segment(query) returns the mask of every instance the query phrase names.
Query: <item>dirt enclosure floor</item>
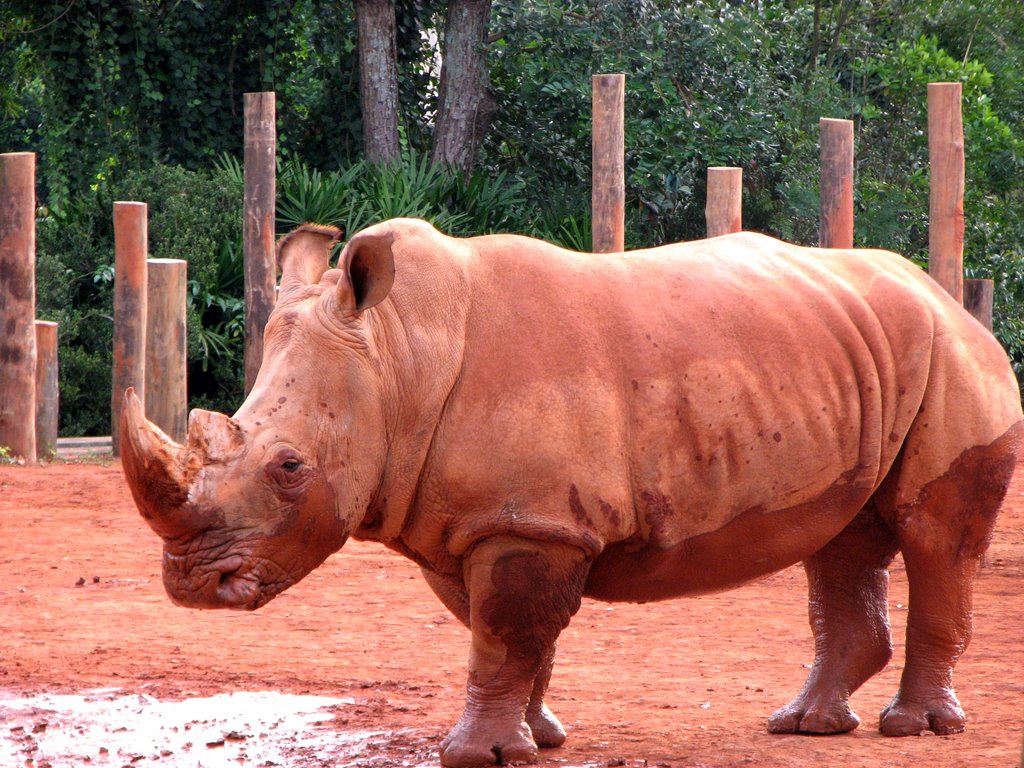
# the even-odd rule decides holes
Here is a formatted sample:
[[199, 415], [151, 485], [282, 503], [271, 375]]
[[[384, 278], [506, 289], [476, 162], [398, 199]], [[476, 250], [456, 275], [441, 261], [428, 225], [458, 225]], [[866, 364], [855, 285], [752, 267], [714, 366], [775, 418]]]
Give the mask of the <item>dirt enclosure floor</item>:
[[[37, 468], [0, 467], [0, 766], [288, 766], [438, 766], [438, 744], [461, 711], [469, 633], [433, 598], [414, 565], [376, 545], [351, 543], [303, 581], [255, 613], [189, 611], [171, 605], [161, 585], [159, 542], [138, 516], [117, 465], [59, 463]], [[769, 766], [958, 766], [1013, 767], [1021, 764], [1024, 683], [1024, 472], [1019, 472], [977, 586], [974, 641], [957, 668], [956, 689], [970, 719], [965, 734], [884, 739], [876, 731], [878, 713], [895, 691], [901, 667], [908, 590], [900, 561], [893, 568], [890, 609], [897, 650], [892, 664], [853, 697], [863, 726], [851, 734], [830, 737], [772, 736], [764, 729], [767, 716], [797, 693], [812, 656], [802, 569], [793, 568], [729, 594], [641, 606], [586, 602], [562, 638], [548, 702], [570, 732], [564, 748], [541, 751], [542, 766]]]

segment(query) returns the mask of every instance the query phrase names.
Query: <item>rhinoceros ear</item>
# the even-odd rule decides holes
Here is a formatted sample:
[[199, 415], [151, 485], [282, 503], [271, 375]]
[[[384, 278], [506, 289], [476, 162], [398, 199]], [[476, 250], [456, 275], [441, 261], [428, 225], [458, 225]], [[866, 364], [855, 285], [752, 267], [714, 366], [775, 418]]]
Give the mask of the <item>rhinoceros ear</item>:
[[363, 311], [377, 304], [386, 297], [394, 282], [395, 272], [393, 245], [396, 238], [396, 231], [388, 225], [379, 225], [363, 231], [352, 237], [345, 247], [339, 259], [342, 276], [337, 285], [336, 294], [339, 305], [343, 310], [354, 313]]
[[283, 299], [300, 288], [317, 283], [329, 266], [330, 251], [341, 236], [341, 230], [335, 227], [308, 223], [300, 226], [283, 237], [277, 244], [278, 263], [282, 274], [280, 294]]

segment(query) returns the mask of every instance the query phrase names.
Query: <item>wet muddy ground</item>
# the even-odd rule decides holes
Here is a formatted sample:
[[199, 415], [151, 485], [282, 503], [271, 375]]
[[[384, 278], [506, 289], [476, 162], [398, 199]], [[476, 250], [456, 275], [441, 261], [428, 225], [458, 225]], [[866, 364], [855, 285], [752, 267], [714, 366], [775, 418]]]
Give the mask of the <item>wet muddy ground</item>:
[[[199, 612], [173, 607], [161, 589], [159, 542], [138, 517], [117, 465], [60, 463], [37, 468], [0, 467], [0, 767], [169, 766], [216, 768], [223, 766], [436, 766], [438, 743], [460, 713], [469, 633], [433, 598], [414, 565], [376, 545], [350, 543], [305, 580], [255, 613]], [[863, 725], [852, 734], [828, 737], [770, 736], [764, 720], [798, 691], [812, 656], [802, 571], [795, 567], [742, 589], [716, 596], [641, 606], [586, 602], [562, 638], [548, 701], [570, 732], [563, 748], [542, 751], [542, 766], [637, 766], [722, 768], [726, 766], [976, 766], [1016, 768], [1021, 762], [1024, 709], [1024, 485], [1019, 472], [977, 586], [974, 641], [957, 668], [956, 689], [970, 719], [966, 734], [885, 739], [875, 731], [878, 713], [895, 691], [901, 666], [908, 591], [898, 560], [893, 570], [890, 609], [897, 651], [893, 662], [852, 698]]]

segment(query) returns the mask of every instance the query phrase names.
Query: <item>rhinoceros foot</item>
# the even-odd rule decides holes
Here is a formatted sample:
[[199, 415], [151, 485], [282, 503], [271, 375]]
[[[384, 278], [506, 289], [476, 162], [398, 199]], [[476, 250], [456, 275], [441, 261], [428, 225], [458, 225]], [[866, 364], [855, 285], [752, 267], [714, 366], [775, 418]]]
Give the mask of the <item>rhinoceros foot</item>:
[[886, 736], [902, 736], [917, 735], [930, 730], [938, 735], [948, 735], [963, 732], [966, 726], [966, 717], [962, 708], [951, 690], [947, 690], [940, 697], [924, 703], [902, 701], [899, 695], [881, 712], [879, 731]]
[[561, 746], [566, 741], [566, 732], [558, 719], [544, 703], [538, 710], [534, 710], [532, 704], [526, 715], [526, 721], [532, 733], [534, 740], [538, 748], [552, 748]]
[[494, 765], [520, 765], [536, 763], [538, 755], [537, 746], [525, 722], [521, 723], [519, 727], [506, 732], [486, 727], [478, 721], [464, 721], [460, 721], [442, 743], [440, 753], [442, 765], [448, 768], [475, 768]]
[[778, 710], [769, 718], [768, 729], [771, 733], [837, 734], [852, 731], [859, 725], [859, 717], [851, 711], [846, 700], [836, 700], [818, 703], [809, 702], [799, 696], [796, 700]]

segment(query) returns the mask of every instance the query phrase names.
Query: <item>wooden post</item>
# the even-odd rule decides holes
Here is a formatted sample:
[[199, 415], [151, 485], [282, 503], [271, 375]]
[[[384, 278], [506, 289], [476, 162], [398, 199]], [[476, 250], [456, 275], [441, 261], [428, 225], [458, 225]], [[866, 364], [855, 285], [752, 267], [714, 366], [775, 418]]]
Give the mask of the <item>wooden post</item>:
[[37, 353], [35, 405], [35, 428], [37, 456], [39, 460], [51, 460], [55, 457], [59, 428], [58, 324], [54, 322], [35, 320], [35, 332]]
[[994, 283], [992, 279], [966, 279], [964, 283], [964, 305], [971, 315], [985, 326], [991, 332], [993, 328], [993, 305]]
[[593, 75], [592, 83], [592, 252], [621, 252], [624, 248], [625, 183], [624, 174], [624, 105], [625, 75], [621, 74]]
[[277, 272], [275, 248], [276, 151], [275, 92], [244, 94], [244, 193], [243, 254], [245, 286], [245, 347], [244, 352], [245, 394], [251, 390], [262, 361], [263, 330], [274, 305]]
[[820, 199], [819, 246], [826, 248], [852, 248], [854, 220], [853, 211], [854, 141], [854, 125], [852, 120], [821, 118], [819, 122], [820, 130]]
[[713, 237], [742, 231], [742, 167], [708, 167], [707, 172], [707, 192], [705, 213], [707, 226], [707, 237]]
[[0, 451], [29, 464], [35, 464], [37, 454], [35, 435], [35, 395], [36, 355], [34, 322], [35, 316], [35, 153], [9, 153], [0, 155]]
[[115, 202], [113, 208], [115, 251], [112, 412], [111, 432], [113, 456], [120, 456], [119, 432], [123, 394], [128, 387], [134, 387], [144, 406], [146, 402], [145, 381], [145, 361], [147, 298], [147, 265], [148, 235], [147, 204], [140, 202]]
[[963, 200], [965, 180], [965, 162], [961, 104], [962, 85], [958, 83], [929, 83], [928, 88], [928, 133], [930, 165], [929, 274], [958, 301], [963, 301], [963, 258], [964, 224]]
[[179, 259], [149, 259], [147, 263], [148, 284], [145, 370], [146, 417], [177, 442], [185, 443], [187, 426], [187, 341], [186, 320], [187, 262]]

